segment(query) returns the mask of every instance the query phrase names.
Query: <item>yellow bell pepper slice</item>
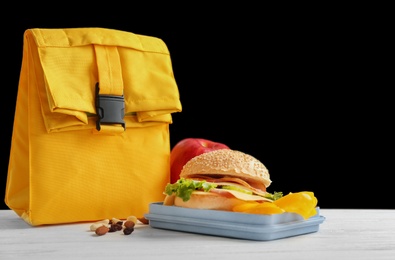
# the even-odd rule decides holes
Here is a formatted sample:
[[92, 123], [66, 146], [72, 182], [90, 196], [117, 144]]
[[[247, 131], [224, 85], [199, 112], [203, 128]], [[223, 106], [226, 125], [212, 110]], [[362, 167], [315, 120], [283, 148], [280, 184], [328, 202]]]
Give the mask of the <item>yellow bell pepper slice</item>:
[[253, 214], [280, 214], [285, 212], [284, 210], [280, 208], [276, 205], [270, 202], [258, 203], [254, 203], [248, 202], [250, 203], [246, 203], [238, 205], [233, 208], [233, 211], [237, 212], [241, 212]]
[[237, 205], [232, 208], [232, 211], [237, 212], [245, 212], [252, 209], [252, 208], [256, 207], [259, 203], [255, 201], [250, 201], [252, 202], [248, 202], [242, 203]]
[[279, 207], [287, 212], [290, 212], [300, 214], [305, 220], [317, 214], [316, 210], [317, 202], [317, 198], [315, 197], [313, 192], [303, 191], [304, 192], [290, 193], [275, 201], [273, 203]]

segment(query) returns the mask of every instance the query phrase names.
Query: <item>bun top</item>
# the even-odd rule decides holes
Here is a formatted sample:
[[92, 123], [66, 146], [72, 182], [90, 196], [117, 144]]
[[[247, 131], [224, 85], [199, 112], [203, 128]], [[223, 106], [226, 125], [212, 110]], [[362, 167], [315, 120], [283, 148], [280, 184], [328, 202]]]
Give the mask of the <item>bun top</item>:
[[251, 155], [238, 151], [230, 149], [220, 149], [198, 155], [187, 162], [184, 166], [180, 174], [180, 178], [191, 178], [195, 176], [201, 175], [213, 177], [222, 177], [226, 176], [239, 178], [249, 183], [252, 186], [264, 190], [271, 184], [270, 176], [267, 168], [261, 162]]

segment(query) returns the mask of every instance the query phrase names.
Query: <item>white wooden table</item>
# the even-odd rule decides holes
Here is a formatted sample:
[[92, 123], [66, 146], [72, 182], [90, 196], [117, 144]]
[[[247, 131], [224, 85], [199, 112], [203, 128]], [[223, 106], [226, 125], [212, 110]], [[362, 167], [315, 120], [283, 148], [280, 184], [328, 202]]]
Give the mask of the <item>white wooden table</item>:
[[135, 259], [139, 260], [150, 259], [178, 259], [187, 260], [232, 259], [248, 260], [265, 259], [272, 260], [279, 259], [294, 260], [301, 259], [363, 260], [395, 259], [395, 210], [365, 210], [321, 209], [320, 214], [325, 217], [325, 221], [319, 226], [318, 232], [291, 237], [268, 241], [253, 241], [187, 233], [153, 228], [147, 225], [137, 225], [134, 232], [126, 237], [122, 232], [110, 233], [100, 237], [89, 231], [90, 223], [60, 225], [37, 227], [31, 227], [10, 210], [0, 210], [0, 260], [17, 259], [69, 259]]

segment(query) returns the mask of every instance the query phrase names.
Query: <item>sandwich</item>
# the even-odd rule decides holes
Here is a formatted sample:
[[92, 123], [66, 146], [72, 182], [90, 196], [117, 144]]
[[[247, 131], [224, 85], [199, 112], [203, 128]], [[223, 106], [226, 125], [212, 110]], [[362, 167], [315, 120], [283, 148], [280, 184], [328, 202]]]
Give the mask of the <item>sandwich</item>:
[[254, 157], [240, 151], [228, 149], [220, 149], [201, 154], [188, 161], [183, 167], [180, 174], [180, 178], [174, 183], [170, 183], [166, 185], [164, 193], [166, 196], [163, 205], [171, 206], [171, 205], [188, 208], [221, 210], [230, 211], [236, 206], [248, 202], [272, 202], [284, 196], [281, 192], [269, 193], [267, 190], [271, 183], [270, 175], [268, 170], [263, 163]]

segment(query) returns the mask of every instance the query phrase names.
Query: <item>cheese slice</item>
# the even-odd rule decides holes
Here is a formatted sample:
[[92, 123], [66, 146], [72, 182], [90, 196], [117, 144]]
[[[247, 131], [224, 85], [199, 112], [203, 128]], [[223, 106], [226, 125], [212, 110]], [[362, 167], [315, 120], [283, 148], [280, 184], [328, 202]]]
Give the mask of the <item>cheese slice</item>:
[[272, 200], [258, 195], [250, 194], [245, 193], [234, 190], [222, 189], [221, 189], [214, 188], [209, 191], [211, 192], [218, 193], [222, 193], [222, 194], [226, 193], [230, 194], [236, 198], [241, 200], [248, 201], [265, 201], [272, 202]]
[[[254, 194], [261, 195], [259, 196], [264, 196], [268, 193], [263, 191], [256, 189], [250, 186], [241, 185], [233, 182], [215, 182], [216, 185], [221, 186], [233, 186], [241, 188], [239, 189], [244, 189], [244, 190], [252, 192]], [[227, 190], [229, 189], [225, 189], [223, 190]], [[242, 193], [241, 191], [240, 193]]]

